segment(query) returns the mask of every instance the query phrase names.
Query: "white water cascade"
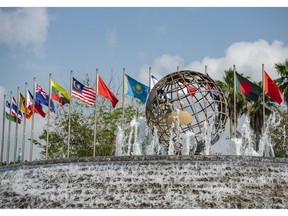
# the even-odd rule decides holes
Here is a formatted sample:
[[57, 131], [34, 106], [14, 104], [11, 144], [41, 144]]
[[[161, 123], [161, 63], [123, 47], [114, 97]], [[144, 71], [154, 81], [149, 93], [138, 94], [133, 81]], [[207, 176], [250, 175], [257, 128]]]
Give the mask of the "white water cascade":
[[[117, 131], [116, 140], [116, 149], [115, 156], [128, 155], [176, 155], [176, 146], [181, 151], [180, 155], [191, 155], [195, 154], [197, 144], [194, 132], [188, 131], [185, 133], [181, 133], [178, 116], [176, 114], [170, 128], [170, 137], [167, 151], [159, 141], [156, 127], [154, 127], [154, 132], [148, 136], [148, 129], [144, 118], [140, 117], [138, 120], [135, 116], [131, 122], [129, 128], [130, 131], [127, 137], [124, 134], [124, 130], [119, 126]], [[236, 138], [228, 139], [222, 139], [225, 135], [211, 147], [211, 135], [214, 129], [215, 129], [213, 124], [209, 124], [205, 121], [202, 128], [202, 133], [200, 138], [204, 143], [204, 149], [201, 154], [206, 155], [237, 155], [274, 157], [273, 145], [271, 142], [271, 137], [270, 132], [272, 128], [281, 127], [280, 123], [281, 117], [274, 112], [269, 117], [266, 122], [266, 127], [260, 139], [258, 152], [254, 151], [255, 143], [252, 138], [253, 137], [253, 133], [250, 127], [250, 119], [246, 116], [241, 128], [240, 129], [241, 136]], [[285, 130], [283, 126], [283, 139], [286, 139]], [[216, 152], [214, 148], [219, 148]], [[218, 147], [221, 142], [221, 148]]]

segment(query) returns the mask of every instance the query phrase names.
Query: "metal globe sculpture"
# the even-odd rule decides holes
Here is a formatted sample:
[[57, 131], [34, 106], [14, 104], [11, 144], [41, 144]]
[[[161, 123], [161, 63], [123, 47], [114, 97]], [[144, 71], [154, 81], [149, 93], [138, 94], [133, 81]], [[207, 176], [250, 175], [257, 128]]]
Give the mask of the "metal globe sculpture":
[[[171, 139], [175, 144], [175, 150], [180, 154], [181, 145], [179, 142], [179, 134], [186, 134], [189, 132], [193, 132], [197, 146], [193, 154], [199, 154], [204, 150], [205, 139], [209, 138], [212, 145], [219, 140], [220, 136], [224, 132], [226, 123], [228, 116], [228, 108], [226, 99], [223, 92], [217, 84], [207, 75], [198, 72], [186, 70], [170, 73], [157, 82], [151, 91], [147, 100], [146, 107], [146, 114], [147, 122], [152, 134], [156, 132], [159, 138], [159, 142], [168, 150]], [[210, 127], [209, 137], [207, 137], [207, 127]]]

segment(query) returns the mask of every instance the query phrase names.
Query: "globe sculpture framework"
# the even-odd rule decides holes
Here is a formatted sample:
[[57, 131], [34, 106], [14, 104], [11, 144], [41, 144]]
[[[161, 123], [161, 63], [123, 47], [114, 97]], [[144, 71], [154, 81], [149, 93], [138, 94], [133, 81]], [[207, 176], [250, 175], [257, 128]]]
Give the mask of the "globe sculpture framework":
[[149, 95], [146, 105], [146, 116], [149, 128], [153, 135], [156, 131], [159, 138], [159, 142], [168, 150], [169, 144], [171, 141], [171, 137], [175, 144], [176, 152], [180, 153], [181, 144], [179, 143], [179, 134], [185, 134], [190, 131], [193, 132], [197, 145], [195, 154], [200, 154], [203, 152], [205, 140], [206, 138], [204, 132], [209, 127], [211, 128], [210, 135], [211, 145], [218, 141], [222, 133], [224, 132], [226, 123], [228, 116], [228, 108], [226, 99], [223, 92], [220, 88], [210, 76], [202, 73], [188, 70], [183, 70], [168, 74], [156, 83]]

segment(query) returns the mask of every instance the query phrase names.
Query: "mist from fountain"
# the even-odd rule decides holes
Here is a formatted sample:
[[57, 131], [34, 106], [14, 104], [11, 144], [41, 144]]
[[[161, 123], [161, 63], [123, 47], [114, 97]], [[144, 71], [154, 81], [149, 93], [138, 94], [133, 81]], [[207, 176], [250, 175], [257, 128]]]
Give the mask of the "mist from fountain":
[[[195, 154], [197, 144], [194, 133], [190, 131], [181, 134], [181, 129], [179, 123], [179, 119], [178, 115], [174, 115], [174, 120], [170, 127], [170, 137], [167, 151], [159, 141], [156, 127], [154, 127], [153, 133], [148, 135], [148, 128], [143, 117], [138, 118], [134, 117], [130, 124], [129, 131], [130, 129], [129, 135], [125, 137], [123, 129], [119, 126], [118, 127], [116, 138], [116, 149], [115, 156], [128, 155], [176, 155], [176, 144], [179, 151], [177, 154], [181, 152], [181, 155], [191, 155]], [[205, 120], [202, 129], [202, 134], [200, 137], [204, 144], [204, 151], [200, 154], [207, 155], [237, 155], [274, 157], [273, 145], [271, 142], [271, 137], [270, 133], [271, 129], [278, 127], [279, 129], [281, 118], [274, 112], [269, 117], [267, 121], [266, 127], [260, 139], [258, 152], [254, 150], [255, 143], [252, 138], [253, 133], [250, 127], [250, 119], [246, 116], [243, 124], [240, 130], [241, 136], [242, 137], [223, 140], [222, 138], [217, 142], [224, 142], [223, 146], [226, 146], [226, 150], [216, 152], [211, 150], [211, 134], [215, 128], [213, 123], [209, 124]], [[283, 126], [283, 138], [286, 139], [285, 130]]]
[[[272, 129], [274, 129], [280, 126], [281, 118], [282, 120], [281, 116], [276, 114], [276, 112], [273, 112], [269, 117], [266, 122], [266, 126], [264, 131], [261, 137], [259, 144], [259, 148], [258, 152], [259, 156], [263, 156], [267, 157], [272, 156], [270, 157], [275, 157], [273, 146], [271, 138], [270, 131]], [[285, 133], [285, 127], [279, 127], [283, 130], [284, 134], [284, 140], [286, 136]]]

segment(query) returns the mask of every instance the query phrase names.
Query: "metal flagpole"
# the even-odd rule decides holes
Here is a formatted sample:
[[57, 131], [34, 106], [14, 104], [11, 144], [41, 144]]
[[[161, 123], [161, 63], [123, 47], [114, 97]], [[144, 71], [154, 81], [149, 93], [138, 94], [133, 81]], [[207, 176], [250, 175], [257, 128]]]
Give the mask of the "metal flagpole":
[[121, 127], [123, 130], [124, 120], [124, 106], [125, 92], [125, 68], [123, 68], [123, 86], [121, 87], [123, 87], [122, 91], [123, 89], [122, 94], [122, 116]]
[[[11, 138], [10, 139], [11, 133], [11, 120], [9, 120], [8, 129], [8, 133], [7, 144], [7, 148], [6, 161], [6, 165], [10, 164], [9, 163], [10, 148], [10, 144]], [[12, 114], [12, 91], [10, 91], [10, 109], [9, 113], [11, 117]]]
[[14, 165], [16, 162], [17, 151], [18, 139], [18, 120], [19, 104], [20, 88], [19, 86], [17, 89], [17, 97], [16, 106], [17, 104], [16, 115], [17, 116], [16, 119], [15, 135], [14, 150]]
[[25, 107], [23, 123], [23, 129], [22, 144], [22, 153], [21, 162], [24, 162], [25, 156], [25, 148], [26, 132], [26, 120], [27, 104], [27, 88], [28, 90], [27, 86], [27, 82], [25, 82], [25, 100], [24, 107]]
[[151, 71], [151, 67], [149, 67], [149, 92], [151, 92], [151, 73], [152, 75]]
[[71, 125], [71, 114], [72, 98], [72, 75], [73, 73], [71, 69], [70, 76], [70, 100], [69, 107], [68, 122], [68, 136], [67, 151], [67, 158], [69, 158], [70, 148], [70, 141]]
[[262, 106], [263, 112], [263, 133], [265, 129], [265, 90], [264, 92], [265, 87], [264, 74], [264, 64], [262, 64], [262, 79], [263, 85], [262, 92], [263, 98], [262, 96], [263, 102]]
[[[149, 94], [151, 91], [151, 85], [152, 87], [151, 83], [152, 81], [151, 78], [152, 80], [151, 74], [152, 76], [151, 67], [149, 67]], [[149, 128], [149, 124], [148, 126], [148, 141], [150, 141], [151, 134], [151, 130], [153, 129]]]
[[233, 66], [234, 82], [234, 107], [233, 105], [234, 111], [234, 138], [236, 138], [236, 134], [237, 122], [236, 117], [237, 119], [236, 114], [236, 67], [234, 64]]
[[96, 155], [96, 140], [97, 124], [97, 103], [98, 87], [98, 69], [96, 69], [96, 92], [95, 105], [94, 120], [95, 118], [94, 134], [93, 150], [93, 157], [97, 156]]
[[49, 77], [49, 89], [48, 93], [49, 97], [48, 104], [48, 111], [47, 126], [47, 131], [46, 146], [46, 160], [48, 159], [48, 155], [49, 141], [50, 124], [50, 114], [51, 98], [51, 78], [52, 76], [50, 72]]
[[3, 111], [3, 120], [2, 135], [1, 149], [0, 160], [0, 165], [1, 165], [4, 159], [3, 156], [4, 158], [4, 145], [5, 129], [5, 123], [6, 117], [5, 119], [6, 111], [5, 113], [6, 103], [6, 95], [4, 95]]
[[35, 92], [36, 84], [36, 79], [34, 76], [33, 81], [33, 92], [32, 109], [32, 116], [31, 129], [30, 146], [30, 152], [29, 161], [32, 161], [33, 157], [33, 147], [34, 131], [34, 122], [35, 110], [34, 105], [35, 107], [36, 95], [36, 90]]
[[[204, 101], [205, 111], [205, 119], [208, 124], [207, 113], [207, 100], [206, 96]], [[205, 75], [207, 75], [207, 65], [205, 65]], [[215, 108], [215, 103], [213, 103], [214, 105], [214, 110]], [[212, 90], [211, 88], [210, 91]]]

